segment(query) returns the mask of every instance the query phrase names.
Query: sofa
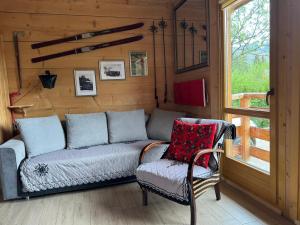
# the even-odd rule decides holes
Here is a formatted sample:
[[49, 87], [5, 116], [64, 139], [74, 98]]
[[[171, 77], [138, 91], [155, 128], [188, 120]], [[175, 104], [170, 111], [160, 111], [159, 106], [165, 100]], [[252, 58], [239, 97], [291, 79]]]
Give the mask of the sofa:
[[[145, 114], [144, 110], [138, 110], [123, 112], [114, 112], [79, 114], [65, 114], [65, 121], [61, 122], [56, 115], [47, 117], [19, 119], [15, 122], [20, 135], [15, 137], [0, 145], [0, 172], [2, 196], [4, 200], [16, 199], [90, 188], [136, 181], [135, 175], [140, 153], [146, 145], [158, 140], [165, 141], [170, 141], [173, 122], [176, 118], [184, 117], [185, 113], [167, 111], [155, 109], [151, 116]], [[161, 158], [169, 145], [165, 144], [158, 147], [145, 156], [144, 161], [150, 162]]]

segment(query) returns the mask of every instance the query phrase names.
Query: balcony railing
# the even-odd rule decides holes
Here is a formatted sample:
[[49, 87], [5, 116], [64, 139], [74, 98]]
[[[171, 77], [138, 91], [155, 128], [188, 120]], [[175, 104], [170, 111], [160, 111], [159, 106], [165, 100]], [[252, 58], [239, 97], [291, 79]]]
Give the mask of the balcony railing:
[[[270, 154], [269, 147], [262, 146], [255, 144], [257, 139], [259, 139], [268, 142], [270, 141], [270, 130], [265, 128], [261, 128], [254, 125], [254, 123], [251, 123], [251, 118], [248, 116], [236, 115], [232, 115], [232, 119], [239, 118], [239, 122], [240, 123], [236, 124], [237, 128], [237, 135], [240, 141], [234, 144], [232, 151], [233, 157], [238, 155], [243, 159], [241, 160], [247, 161], [251, 156], [267, 162], [271, 161], [270, 160]], [[252, 99], [265, 99], [266, 95], [265, 93], [240, 93], [232, 95], [232, 100], [240, 100], [240, 108], [253, 109], [264, 109], [257, 107], [251, 107], [250, 103]]]

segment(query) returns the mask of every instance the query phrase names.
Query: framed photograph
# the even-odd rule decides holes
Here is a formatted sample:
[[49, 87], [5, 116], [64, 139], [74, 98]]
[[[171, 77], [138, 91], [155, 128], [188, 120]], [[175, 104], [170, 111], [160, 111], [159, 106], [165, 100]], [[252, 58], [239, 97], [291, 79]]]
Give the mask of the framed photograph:
[[200, 50], [200, 64], [204, 64], [208, 63], [208, 55], [206, 50]]
[[125, 65], [124, 61], [120, 60], [119, 61], [115, 60], [116, 61], [113, 60], [109, 61], [102, 61], [99, 63], [100, 77], [101, 80], [124, 80], [125, 78]]
[[96, 84], [96, 74], [95, 70], [91, 70], [78, 69], [74, 70], [75, 86], [76, 96], [93, 96], [97, 95]]
[[147, 56], [147, 52], [143, 51], [131, 51], [130, 53], [129, 51], [130, 65], [131, 76], [147, 76], [148, 74], [148, 67]]

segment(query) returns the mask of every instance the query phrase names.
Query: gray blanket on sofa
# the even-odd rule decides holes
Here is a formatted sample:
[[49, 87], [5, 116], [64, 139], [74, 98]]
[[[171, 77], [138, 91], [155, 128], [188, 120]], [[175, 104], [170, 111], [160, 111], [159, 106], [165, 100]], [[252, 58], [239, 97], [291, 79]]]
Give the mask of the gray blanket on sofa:
[[[143, 147], [149, 143], [153, 142], [153, 140], [149, 140], [145, 141], [140, 141], [132, 143], [122, 143], [89, 147], [84, 149], [64, 150], [56, 151], [31, 158], [24, 161], [20, 169], [20, 174], [23, 187], [23, 192], [30, 192], [43, 191], [55, 188], [62, 188], [79, 185], [92, 183], [119, 178], [135, 175], [136, 169], [138, 165], [138, 161], [139, 155]], [[164, 145], [151, 152], [145, 156], [145, 161], [152, 161], [160, 158], [168, 145]]]

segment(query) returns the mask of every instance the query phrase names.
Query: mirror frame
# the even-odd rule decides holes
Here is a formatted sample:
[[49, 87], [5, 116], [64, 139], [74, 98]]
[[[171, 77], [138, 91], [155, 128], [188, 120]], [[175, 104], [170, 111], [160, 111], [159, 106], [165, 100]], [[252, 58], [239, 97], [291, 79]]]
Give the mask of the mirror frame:
[[179, 8], [189, 1], [190, 0], [180, 0], [180, 2], [174, 7], [173, 11], [173, 15], [174, 37], [175, 56], [174, 54], [175, 61], [175, 73], [178, 74], [197, 69], [207, 67], [210, 65], [210, 7], [209, 0], [204, 0], [206, 1], [207, 9], [207, 27], [206, 34], [207, 52], [208, 56], [207, 59], [207, 63], [201, 63], [186, 67], [182, 68], [178, 68], [178, 59], [177, 40], [177, 18], [176, 13]]

